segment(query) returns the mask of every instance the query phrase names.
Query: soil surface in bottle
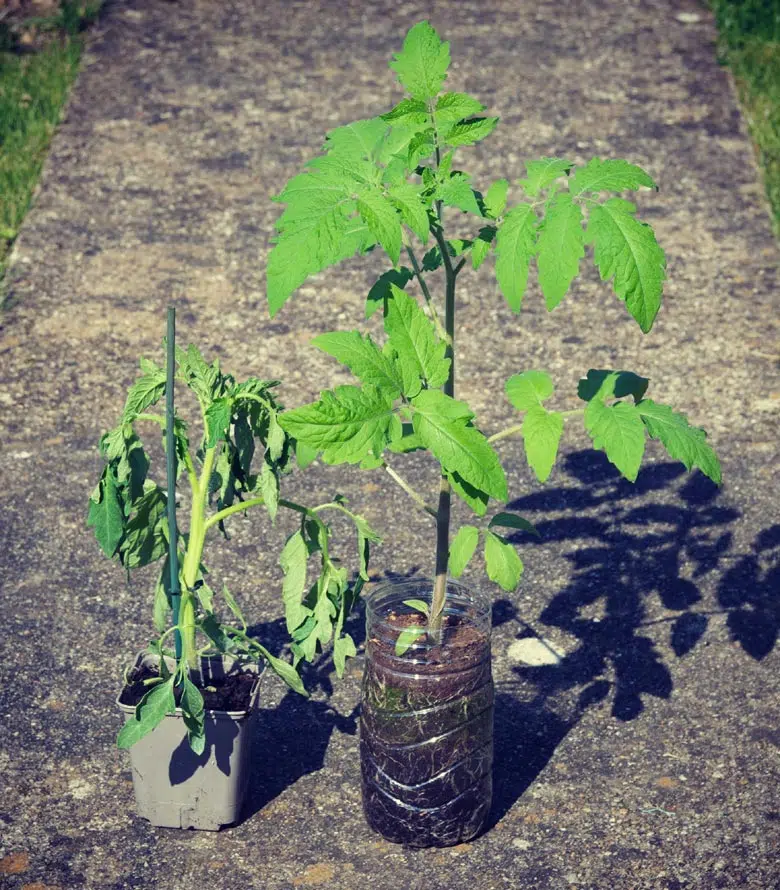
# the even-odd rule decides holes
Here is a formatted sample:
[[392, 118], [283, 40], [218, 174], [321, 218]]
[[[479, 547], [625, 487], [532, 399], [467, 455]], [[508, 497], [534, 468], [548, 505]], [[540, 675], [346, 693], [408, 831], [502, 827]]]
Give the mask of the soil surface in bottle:
[[401, 631], [426, 621], [421, 615], [390, 612], [368, 640], [363, 685], [360, 744], [364, 811], [369, 825], [389, 840], [412, 846], [447, 846], [467, 841], [480, 832], [490, 808], [492, 795], [493, 716], [494, 692], [491, 669], [489, 630], [469, 624], [467, 615], [447, 615], [439, 642], [425, 634], [403, 654], [397, 656], [394, 643]]

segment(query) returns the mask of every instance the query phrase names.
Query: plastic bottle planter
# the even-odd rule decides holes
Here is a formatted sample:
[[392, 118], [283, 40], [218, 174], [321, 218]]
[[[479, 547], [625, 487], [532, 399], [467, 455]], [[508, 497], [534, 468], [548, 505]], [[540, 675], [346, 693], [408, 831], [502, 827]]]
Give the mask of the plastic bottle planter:
[[404, 600], [417, 599], [430, 604], [432, 583], [418, 582], [380, 585], [368, 598], [366, 659], [363, 683], [360, 743], [364, 813], [371, 827], [389, 840], [412, 846], [447, 846], [467, 841], [479, 833], [491, 807], [492, 789], [493, 722], [494, 695], [490, 651], [490, 600], [454, 582], [449, 582], [441, 645], [423, 635], [404, 654], [396, 655], [395, 644], [401, 631], [427, 620], [421, 613], [404, 604]]
[[[257, 707], [261, 669], [256, 665], [241, 665], [240, 673], [252, 677], [249, 704], [243, 711], [206, 710], [206, 745], [202, 755], [196, 755], [189, 746], [181, 710], [167, 717], [150, 733], [130, 748], [132, 772], [138, 814], [156, 826], [214, 830], [238, 821], [249, 781], [250, 753], [253, 722]], [[200, 678], [204, 686], [223, 679], [236, 669], [230, 658], [219, 656], [201, 658]], [[147, 653], [140, 653], [131, 672], [131, 678], [146, 666], [157, 670], [158, 659]], [[126, 686], [116, 701], [126, 720], [133, 716], [135, 706], [123, 703], [128, 691]]]

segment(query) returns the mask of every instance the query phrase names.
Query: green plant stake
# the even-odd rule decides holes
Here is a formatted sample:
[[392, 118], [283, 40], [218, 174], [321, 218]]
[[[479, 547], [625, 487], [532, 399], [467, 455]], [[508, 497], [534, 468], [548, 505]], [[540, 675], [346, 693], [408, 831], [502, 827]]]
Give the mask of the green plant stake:
[[175, 647], [175, 655], [177, 662], [181, 659], [182, 649], [181, 633], [178, 629], [181, 598], [179, 580], [177, 527], [176, 520], [176, 453], [174, 427], [175, 418], [174, 397], [175, 365], [175, 307], [169, 306], [167, 315], [166, 414], [166, 426], [167, 504], [168, 530], [168, 549], [170, 569], [170, 590], [173, 624], [176, 629], [174, 633]]

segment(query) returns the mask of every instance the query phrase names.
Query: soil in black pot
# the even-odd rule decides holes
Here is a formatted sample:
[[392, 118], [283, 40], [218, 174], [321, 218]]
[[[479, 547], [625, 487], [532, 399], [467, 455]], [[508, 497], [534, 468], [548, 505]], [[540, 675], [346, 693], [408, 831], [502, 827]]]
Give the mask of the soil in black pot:
[[492, 680], [489, 635], [460, 616], [447, 617], [440, 644], [424, 640], [399, 657], [395, 652], [395, 640], [401, 631], [424, 620], [420, 615], [390, 613], [385, 619], [384, 632], [367, 640], [361, 723], [361, 759], [364, 810], [368, 823], [387, 839], [412, 846], [445, 846], [467, 841], [479, 832], [489, 811], [492, 794], [492, 732], [494, 689]]
[[[237, 712], [248, 710], [252, 687], [257, 678], [253, 674], [236, 671], [217, 678], [209, 678], [204, 684], [195, 672], [190, 679], [203, 695], [205, 710]], [[136, 706], [149, 690], [149, 686], [144, 684], [145, 680], [159, 677], [159, 670], [144, 663], [132, 670], [129, 678], [131, 682], [124, 687], [119, 699], [121, 704]], [[181, 694], [181, 689], [175, 689], [174, 694], [177, 704]]]

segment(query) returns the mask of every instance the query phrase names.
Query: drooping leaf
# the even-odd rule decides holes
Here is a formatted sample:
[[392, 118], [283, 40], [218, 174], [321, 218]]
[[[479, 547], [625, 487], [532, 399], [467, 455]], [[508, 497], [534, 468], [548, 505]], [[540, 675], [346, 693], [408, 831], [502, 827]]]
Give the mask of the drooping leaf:
[[311, 612], [301, 603], [306, 584], [307, 564], [309, 555], [309, 551], [302, 534], [299, 530], [289, 537], [280, 555], [279, 563], [284, 573], [282, 596], [285, 609], [285, 619], [288, 633], [292, 633], [308, 616]]
[[356, 330], [351, 331], [327, 333], [314, 338], [312, 342], [315, 346], [349, 367], [353, 374], [365, 384], [370, 384], [386, 392], [390, 399], [394, 400], [401, 394], [403, 383], [392, 361], [378, 348], [369, 335], [365, 337]]
[[357, 655], [357, 650], [354, 642], [352, 638], [348, 633], [334, 637], [333, 654], [334, 665], [339, 678], [343, 677], [346, 665], [346, 659]]
[[383, 273], [370, 289], [366, 299], [365, 318], [371, 318], [378, 308], [383, 308], [387, 299], [391, 296], [391, 283], [402, 289], [414, 276], [413, 270], [405, 266], [401, 266], [400, 269], [393, 269]]
[[201, 754], [205, 748], [205, 723], [204, 719], [205, 713], [204, 700], [201, 693], [185, 674], [182, 684], [182, 693], [180, 701], [184, 720], [188, 733], [188, 739], [191, 749], [197, 754]]
[[485, 541], [485, 558], [488, 577], [508, 592], [514, 591], [520, 580], [523, 570], [523, 564], [514, 547], [500, 536], [488, 530]]
[[368, 581], [368, 567], [369, 547], [371, 543], [381, 543], [382, 538], [370, 525], [364, 517], [359, 515], [353, 515], [357, 534], [357, 544], [360, 563], [359, 575], [364, 581]]
[[610, 398], [622, 398], [629, 395], [637, 402], [643, 398], [649, 383], [649, 379], [637, 375], [632, 372], [590, 369], [585, 377], [578, 382], [578, 398], [588, 402], [598, 395], [603, 400]]
[[87, 525], [93, 528], [98, 542], [105, 555], [111, 558], [115, 554], [124, 532], [124, 512], [118, 497], [118, 491], [112, 465], [106, 465], [97, 490], [99, 499], [95, 500], [94, 495], [90, 498]]
[[516, 514], [504, 512], [500, 512], [493, 516], [489, 523], [488, 527], [492, 528], [499, 526], [525, 531], [538, 537], [540, 536], [536, 527], [528, 520]]
[[399, 211], [402, 219], [420, 239], [423, 244], [427, 244], [429, 233], [429, 224], [428, 211], [421, 198], [419, 187], [411, 183], [405, 182], [389, 188], [388, 193], [390, 200]]
[[268, 663], [273, 672], [277, 674], [292, 690], [306, 697], [309, 696], [298, 673], [293, 666], [284, 660], [274, 656], [264, 647], [258, 644], [254, 644]]
[[421, 392], [413, 401], [414, 412], [413, 421], [415, 432], [444, 468], [451, 472], [456, 472], [469, 484], [497, 499], [505, 500], [507, 496], [506, 478], [498, 457], [482, 433], [467, 424], [474, 416], [466, 404], [451, 398], [438, 390], [429, 389]]
[[480, 208], [471, 185], [469, 177], [463, 173], [456, 173], [436, 188], [435, 198], [442, 201], [444, 205], [457, 208], [465, 212], [469, 212], [478, 216], [482, 215]]
[[327, 463], [358, 463], [371, 452], [377, 457], [381, 454], [387, 440], [393, 415], [392, 402], [385, 393], [372, 386], [367, 386], [362, 389], [352, 386], [341, 386], [332, 391], [324, 391], [318, 401], [284, 413], [279, 419], [282, 426], [295, 439], [321, 451], [323, 460]]
[[264, 460], [259, 479], [259, 489], [270, 518], [272, 522], [275, 520], [278, 510], [279, 498], [279, 481], [277, 472], [273, 464], [269, 463], [268, 460]]
[[413, 99], [426, 100], [436, 97], [445, 81], [450, 61], [449, 42], [442, 42], [437, 33], [427, 21], [421, 21], [412, 27], [407, 34], [402, 49], [388, 65], [397, 73], [399, 81], [411, 95]]
[[441, 386], [448, 379], [450, 360], [445, 357], [446, 345], [438, 339], [434, 326], [414, 299], [394, 285], [391, 285], [391, 298], [388, 302], [384, 326], [389, 339], [389, 344], [396, 354], [403, 376], [404, 394], [410, 397], [420, 390], [416, 383], [422, 380], [432, 387]]
[[550, 376], [545, 372], [534, 370], [530, 370], [519, 374], [513, 375], [505, 382], [505, 390], [510, 402], [518, 411], [525, 411], [540, 405], [554, 393], [554, 385]]
[[530, 204], [520, 204], [505, 214], [503, 222], [498, 228], [496, 246], [496, 275], [499, 286], [512, 311], [519, 313], [527, 284], [530, 261], [534, 253], [537, 217]]
[[456, 123], [449, 127], [443, 135], [443, 139], [449, 146], [462, 146], [475, 144], [488, 136], [495, 128], [499, 120], [498, 116], [487, 118], [473, 118]]
[[608, 459], [629, 481], [635, 481], [638, 473], [645, 447], [645, 427], [636, 405], [621, 401], [608, 407], [598, 396], [590, 401], [585, 410], [585, 425], [593, 441], [594, 447], [605, 451]]
[[206, 412], [207, 435], [206, 448], [214, 448], [220, 440], [224, 440], [227, 435], [227, 431], [231, 421], [233, 405], [233, 400], [227, 396], [215, 400], [207, 407]]
[[174, 713], [176, 708], [173, 691], [174, 678], [172, 676], [168, 681], [155, 685], [143, 698], [136, 708], [136, 717], [127, 720], [119, 732], [117, 739], [117, 746], [121, 749], [127, 749], [149, 733], [163, 720], [166, 715]]
[[537, 243], [537, 262], [539, 274], [539, 282], [549, 311], [555, 308], [565, 295], [572, 281], [578, 275], [580, 261], [584, 256], [584, 232], [582, 226], [582, 212], [578, 204], [573, 203], [570, 195], [562, 191], [556, 195], [547, 210], [539, 231]]
[[706, 432], [700, 428], [691, 426], [684, 414], [674, 411], [671, 407], [659, 404], [650, 399], [643, 399], [637, 404], [636, 409], [650, 436], [662, 442], [671, 457], [681, 461], [688, 470], [697, 467], [716, 484], [721, 484], [721, 468], [717, 455], [706, 440]]
[[593, 193], [604, 191], [620, 192], [626, 190], [635, 190], [643, 186], [652, 189], [657, 188], [656, 184], [648, 174], [639, 167], [621, 159], [608, 159], [592, 158], [583, 167], [577, 168], [570, 178], [569, 185], [569, 190], [572, 196], [576, 196], [586, 192]]
[[526, 161], [526, 179], [518, 179], [518, 183], [529, 197], [536, 197], [541, 190], [549, 186], [559, 178], [568, 172], [574, 165], [565, 159], [545, 157], [534, 161]]
[[380, 243], [394, 264], [398, 264], [402, 239], [402, 229], [400, 219], [393, 204], [376, 188], [365, 188], [358, 193], [357, 209], [362, 219], [375, 239]]
[[559, 412], [549, 411], [540, 405], [528, 410], [522, 424], [521, 431], [523, 438], [526, 457], [529, 465], [534, 471], [539, 481], [543, 482], [547, 480], [557, 457], [558, 447], [563, 428], [563, 417]]
[[477, 527], [469, 525], [462, 525], [450, 544], [449, 555], [449, 571], [453, 578], [457, 578], [461, 576], [476, 549], [479, 538], [479, 531]]
[[141, 498], [133, 504], [133, 512], [127, 522], [124, 531], [124, 538], [120, 546], [120, 556], [123, 566], [128, 569], [144, 566], [153, 562], [165, 555], [168, 549], [167, 534], [167, 499], [164, 490], [148, 482], [149, 487]]
[[625, 302], [630, 313], [645, 333], [649, 331], [660, 307], [666, 262], [664, 252], [657, 243], [652, 228], [636, 219], [634, 205], [619, 198], [613, 198], [591, 208], [585, 243], [594, 245], [594, 259], [603, 281], [614, 279], [613, 285], [616, 295]]

